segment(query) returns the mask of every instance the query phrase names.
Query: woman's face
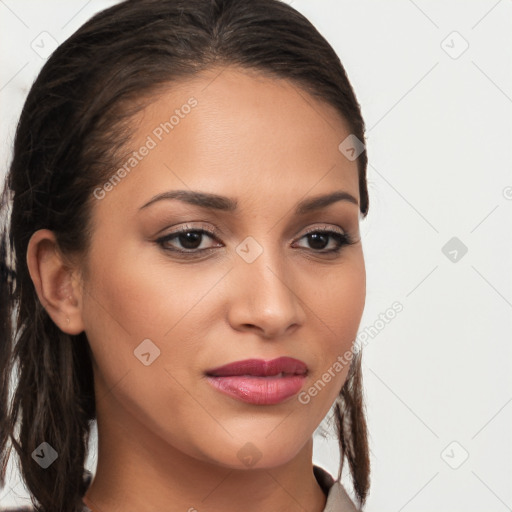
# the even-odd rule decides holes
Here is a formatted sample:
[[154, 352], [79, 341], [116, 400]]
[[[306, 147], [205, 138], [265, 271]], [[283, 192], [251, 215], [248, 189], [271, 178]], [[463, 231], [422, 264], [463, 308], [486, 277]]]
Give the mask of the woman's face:
[[[143, 444], [150, 437], [194, 458], [230, 467], [274, 467], [292, 459], [308, 441], [332, 405], [346, 379], [349, 367], [344, 355], [354, 344], [365, 301], [365, 268], [359, 230], [359, 197], [357, 161], [347, 159], [338, 147], [351, 133], [336, 111], [290, 83], [231, 68], [213, 70], [171, 87], [132, 121], [136, 131], [124, 163], [124, 172], [113, 168], [111, 181], [96, 189], [92, 215], [94, 228], [80, 308], [82, 322], [93, 353], [99, 427], [113, 421], [128, 434], [136, 432]], [[271, 360], [285, 356], [302, 361], [308, 367], [306, 377], [207, 377], [207, 371], [233, 362], [250, 359]], [[296, 211], [300, 203], [341, 191], [341, 199]], [[346, 234], [356, 243], [341, 246], [338, 234]], [[183, 191], [182, 200], [155, 196]], [[214, 383], [231, 388], [233, 394], [222, 392]], [[184, 227], [189, 234], [171, 236]], [[193, 203], [184, 199], [195, 192]]]

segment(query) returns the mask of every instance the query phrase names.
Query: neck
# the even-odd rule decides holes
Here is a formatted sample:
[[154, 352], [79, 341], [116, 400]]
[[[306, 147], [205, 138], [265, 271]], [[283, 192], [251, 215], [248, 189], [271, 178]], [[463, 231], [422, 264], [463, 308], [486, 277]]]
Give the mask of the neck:
[[285, 512], [323, 512], [327, 498], [313, 474], [312, 453], [313, 441], [311, 437], [293, 459], [278, 467], [234, 469], [190, 456], [170, 445], [132, 417], [114, 420], [110, 414], [108, 425], [101, 421], [102, 414], [98, 414], [98, 462], [95, 476], [82, 501], [94, 512], [123, 512], [127, 510], [135, 510], [142, 512], [157, 510], [178, 510], [192, 512], [210, 511], [215, 512], [278, 510]]

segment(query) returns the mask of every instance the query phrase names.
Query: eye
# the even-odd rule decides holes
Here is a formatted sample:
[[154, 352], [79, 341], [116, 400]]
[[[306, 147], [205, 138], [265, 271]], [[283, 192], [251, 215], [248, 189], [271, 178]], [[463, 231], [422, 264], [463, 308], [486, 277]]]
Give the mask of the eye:
[[[202, 240], [205, 235], [213, 239], [216, 238], [215, 233], [209, 230], [203, 229], [193, 228], [189, 226], [185, 226], [155, 241], [163, 248], [172, 252], [185, 253], [196, 253], [205, 251], [211, 249], [211, 247], [203, 248], [200, 247], [203, 240]], [[172, 239], [176, 239], [181, 244], [182, 248], [175, 248], [167, 246]]]
[[[305, 238], [310, 245], [314, 250], [314, 252], [325, 253], [337, 253], [346, 245], [350, 245], [355, 243], [351, 236], [344, 232], [332, 229], [326, 229], [312, 228], [306, 232], [306, 234], [301, 237], [301, 239]], [[334, 240], [334, 247], [330, 249], [326, 250], [325, 249], [329, 244], [329, 239]]]
[[[156, 241], [164, 250], [176, 253], [195, 255], [212, 250], [216, 247], [201, 247], [205, 237], [218, 240], [217, 236], [213, 231], [202, 228], [194, 228], [189, 226], [185, 226], [177, 230], [156, 240]], [[321, 254], [334, 253], [338, 253], [343, 246], [356, 243], [351, 236], [344, 232], [332, 229], [326, 229], [312, 228], [305, 233], [299, 240], [306, 239], [309, 244], [312, 251]], [[329, 245], [329, 242], [333, 242], [334, 247], [326, 250]], [[176, 248], [177, 243], [181, 244], [181, 248]], [[176, 242], [170, 242], [176, 238]], [[222, 244], [217, 246], [221, 248]]]

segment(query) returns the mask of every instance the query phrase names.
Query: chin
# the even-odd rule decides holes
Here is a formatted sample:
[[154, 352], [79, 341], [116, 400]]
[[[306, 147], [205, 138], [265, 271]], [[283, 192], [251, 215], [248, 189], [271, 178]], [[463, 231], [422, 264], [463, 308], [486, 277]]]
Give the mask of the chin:
[[[208, 450], [206, 457], [208, 461], [214, 464], [228, 468], [241, 470], [260, 469], [269, 469], [285, 465], [295, 458], [304, 446], [305, 443], [301, 443], [288, 432], [279, 435], [275, 432], [270, 435], [261, 433], [261, 430], [259, 436], [247, 436], [243, 439], [239, 437], [225, 440], [226, 444], [222, 445], [222, 441], [212, 443], [219, 448], [214, 452]], [[306, 441], [312, 437], [310, 435]]]

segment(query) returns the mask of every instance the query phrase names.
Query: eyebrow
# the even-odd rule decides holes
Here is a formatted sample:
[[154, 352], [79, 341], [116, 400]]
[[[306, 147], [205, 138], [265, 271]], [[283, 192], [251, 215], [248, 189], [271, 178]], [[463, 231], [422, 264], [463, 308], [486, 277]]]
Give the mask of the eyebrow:
[[[161, 200], [179, 200], [202, 208], [230, 212], [235, 212], [238, 204], [237, 200], [227, 197], [204, 192], [184, 190], [174, 190], [165, 192], [154, 196], [138, 210], [141, 210]], [[338, 201], [347, 201], [359, 206], [357, 199], [348, 192], [342, 190], [338, 190], [331, 193], [317, 196], [300, 201], [296, 206], [295, 211], [295, 215], [301, 215], [324, 208]]]

